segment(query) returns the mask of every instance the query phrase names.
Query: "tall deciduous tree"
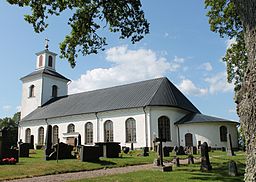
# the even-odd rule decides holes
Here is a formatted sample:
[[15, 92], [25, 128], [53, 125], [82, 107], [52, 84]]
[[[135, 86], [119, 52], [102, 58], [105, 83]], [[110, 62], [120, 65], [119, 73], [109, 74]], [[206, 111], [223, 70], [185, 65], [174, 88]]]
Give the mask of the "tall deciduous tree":
[[241, 126], [245, 136], [246, 144], [246, 151], [247, 155], [245, 177], [245, 181], [256, 181], [256, 120], [255, 122], [256, 114], [256, 0], [205, 0], [206, 5], [209, 9], [208, 13], [210, 26], [212, 31], [217, 32], [223, 37], [225, 35], [235, 39], [236, 43], [231, 46], [227, 51], [224, 59], [227, 63], [228, 80], [230, 81], [235, 80], [235, 88], [236, 94], [235, 101], [237, 104], [237, 112], [240, 118]]
[[76, 63], [75, 59], [78, 55], [78, 51], [84, 55], [95, 54], [100, 50], [104, 50], [104, 47], [107, 43], [105, 37], [99, 35], [99, 30], [102, 28], [109, 28], [110, 32], [120, 32], [120, 39], [131, 38], [132, 44], [142, 39], [145, 34], [149, 33], [149, 24], [144, 17], [144, 13], [141, 8], [140, 0], [62, 0], [7, 0], [10, 4], [22, 7], [31, 7], [31, 15], [25, 15], [25, 20], [29, 23], [33, 25], [35, 32], [39, 33], [45, 30], [48, 25], [46, 21], [48, 17], [53, 15], [58, 16], [68, 9], [74, 14], [68, 19], [68, 24], [71, 28], [70, 34], [66, 36], [64, 40], [60, 45], [61, 57], [67, 59], [73, 68]]

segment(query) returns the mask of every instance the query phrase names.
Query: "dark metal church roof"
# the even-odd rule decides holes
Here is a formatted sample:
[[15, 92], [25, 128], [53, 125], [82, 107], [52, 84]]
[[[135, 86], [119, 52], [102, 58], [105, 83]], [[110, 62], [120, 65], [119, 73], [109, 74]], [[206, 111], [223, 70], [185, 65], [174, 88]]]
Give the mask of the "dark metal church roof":
[[38, 108], [21, 120], [31, 120], [51, 118], [64, 116], [98, 112], [107, 111], [130, 108], [135, 108], [149, 106], [163, 106], [176, 107], [195, 113], [201, 113], [166, 77], [162, 77], [164, 78], [160, 78], [124, 85], [91, 91], [70, 95], [64, 97], [60, 97], [50, 101], [41, 107]]
[[69, 81], [71, 80], [67, 78], [55, 71], [47, 69], [39, 69], [41, 70], [37, 70], [21, 78], [21, 80], [22, 80], [29, 77], [37, 75], [41, 75], [44, 74], [56, 77]]
[[207, 122], [205, 123], [212, 122], [230, 122], [234, 123], [239, 124], [238, 122], [224, 119], [216, 117], [205, 115], [198, 113], [189, 113], [179, 120], [180, 121], [175, 122], [176, 125], [183, 124], [198, 123]]

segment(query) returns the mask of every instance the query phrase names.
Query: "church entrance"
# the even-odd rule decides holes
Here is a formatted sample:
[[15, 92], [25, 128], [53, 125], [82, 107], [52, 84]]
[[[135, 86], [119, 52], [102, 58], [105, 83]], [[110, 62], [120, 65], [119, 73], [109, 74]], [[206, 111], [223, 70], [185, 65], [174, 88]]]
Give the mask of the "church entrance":
[[185, 136], [185, 146], [193, 146], [193, 141], [192, 134], [190, 133], [186, 133]]
[[66, 141], [66, 145], [67, 144], [74, 146], [75, 146], [75, 137], [67, 137]]

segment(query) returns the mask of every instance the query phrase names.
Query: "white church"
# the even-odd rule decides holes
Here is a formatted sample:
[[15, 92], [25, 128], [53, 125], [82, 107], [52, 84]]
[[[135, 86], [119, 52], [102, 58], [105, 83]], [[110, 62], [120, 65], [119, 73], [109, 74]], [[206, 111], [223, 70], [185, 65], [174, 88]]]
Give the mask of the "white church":
[[29, 143], [33, 134], [35, 145], [43, 146], [45, 144], [46, 130], [48, 125], [52, 126], [52, 135], [53, 143], [56, 143], [58, 139], [62, 142], [74, 145], [75, 138], [80, 134], [83, 145], [93, 145], [97, 142], [120, 142], [120, 145], [130, 147], [132, 142], [135, 148], [148, 147], [153, 147], [153, 140], [157, 137], [161, 136], [166, 139], [165, 146], [197, 146], [204, 142], [213, 148], [227, 147], [227, 133], [231, 134], [232, 142], [234, 148], [238, 148], [237, 122], [210, 116], [204, 115], [165, 77], [102, 89], [75, 94], [68, 95], [68, 84], [70, 80], [57, 72], [55, 67], [56, 57], [57, 54], [49, 51], [47, 46], [43, 51], [36, 53], [36, 67], [35, 71], [21, 78], [22, 86], [21, 119], [19, 129], [19, 138], [24, 142]]

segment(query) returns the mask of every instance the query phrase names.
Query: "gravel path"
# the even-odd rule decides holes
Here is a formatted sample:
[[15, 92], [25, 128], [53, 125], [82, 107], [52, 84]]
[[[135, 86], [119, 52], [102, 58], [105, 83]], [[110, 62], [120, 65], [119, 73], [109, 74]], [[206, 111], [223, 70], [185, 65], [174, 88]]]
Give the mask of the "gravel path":
[[[76, 180], [80, 179], [91, 178], [100, 176], [104, 176], [132, 172], [143, 170], [146, 170], [153, 169], [153, 164], [144, 164], [146, 165], [126, 166], [128, 167], [111, 168], [103, 169], [88, 171], [77, 172], [60, 174], [43, 176], [28, 178], [13, 180], [7, 181], [10, 182], [60, 182], [72, 180]], [[188, 163], [187, 159], [183, 160], [180, 160], [180, 164], [186, 164]], [[200, 161], [200, 159], [195, 159], [195, 163], [201, 162]], [[171, 165], [174, 163], [167, 163], [169, 164], [164, 164], [167, 165]]]
[[65, 181], [81, 179], [102, 176], [117, 174], [132, 172], [141, 170], [145, 170], [152, 169], [153, 165], [151, 164], [148, 164], [144, 165], [140, 165], [123, 167], [115, 168], [104, 169], [88, 171], [79, 172], [60, 174], [52, 175], [35, 177], [31, 178], [27, 178], [14, 180], [11, 180], [11, 182], [61, 182]]

